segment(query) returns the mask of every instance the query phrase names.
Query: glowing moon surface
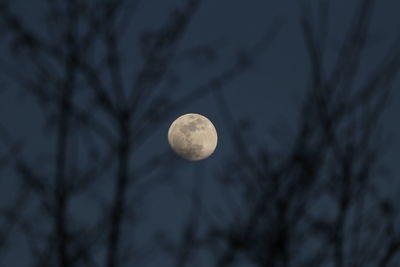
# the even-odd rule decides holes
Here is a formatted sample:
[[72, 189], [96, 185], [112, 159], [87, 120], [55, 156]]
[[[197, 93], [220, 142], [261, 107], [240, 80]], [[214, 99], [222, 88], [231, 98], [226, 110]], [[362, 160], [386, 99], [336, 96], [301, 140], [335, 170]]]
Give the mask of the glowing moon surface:
[[188, 113], [177, 118], [171, 125], [168, 132], [168, 141], [171, 147], [177, 154], [186, 159], [192, 161], [198, 161], [209, 157], [214, 151], [217, 145], [217, 132], [212, 122], [202, 115], [193, 113]]

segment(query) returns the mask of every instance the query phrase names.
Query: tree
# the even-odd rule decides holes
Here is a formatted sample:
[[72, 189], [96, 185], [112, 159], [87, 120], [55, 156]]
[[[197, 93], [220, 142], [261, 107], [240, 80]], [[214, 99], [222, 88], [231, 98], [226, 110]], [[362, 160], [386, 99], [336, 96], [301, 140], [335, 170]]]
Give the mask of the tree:
[[[186, 51], [180, 51], [179, 43], [188, 27], [200, 4], [200, 0], [189, 0], [174, 10], [163, 26], [153, 30], [141, 30], [138, 43], [141, 57], [130, 59], [138, 62], [139, 71], [127, 75], [127, 66], [123, 48], [128, 44], [125, 38], [140, 1], [77, 1], [36, 1], [42, 7], [31, 19], [19, 12], [16, 2], [2, 0], [0, 4], [0, 20], [1, 40], [6, 52], [0, 65], [1, 72], [11, 83], [9, 90], [17, 89], [29, 96], [37, 103], [43, 114], [46, 138], [44, 151], [34, 155], [18, 140], [14, 140], [7, 126], [2, 126], [2, 140], [5, 148], [2, 158], [3, 167], [19, 177], [14, 201], [3, 206], [0, 233], [0, 247], [5, 249], [13, 234], [20, 233], [28, 240], [30, 257], [27, 262], [29, 266], [120, 266], [136, 262], [146, 255], [145, 244], [129, 244], [130, 240], [124, 237], [127, 224], [133, 230], [139, 219], [138, 208], [141, 197], [160, 182], [143, 178], [147, 173], [169, 162], [169, 155], [161, 154], [139, 166], [132, 166], [137, 160], [136, 150], [164, 120], [178, 109], [215, 90], [215, 86], [223, 86], [246, 70], [250, 61], [257, 57], [275, 36], [280, 25], [274, 23], [261, 40], [257, 42], [253, 50], [244, 52], [238, 60], [180, 98], [172, 100], [170, 92], [159, 90], [165, 82], [177, 82], [173, 67], [177, 60], [207, 59], [212, 63], [218, 47], [213, 44], [202, 44]], [[93, 212], [89, 220], [76, 215], [76, 207], [86, 203], [92, 205]], [[98, 184], [111, 187], [108, 195], [99, 192]]]
[[[297, 130], [291, 137], [292, 142], [284, 144], [279, 151], [272, 151], [269, 145], [272, 141], [267, 139], [256, 148], [249, 148], [241, 132], [241, 128], [232, 116], [222, 91], [216, 91], [215, 95], [235, 144], [237, 152], [227, 160], [225, 171], [220, 176], [221, 195], [225, 197], [225, 206], [229, 206], [230, 216], [219, 216], [220, 222], [209, 217], [198, 223], [188, 219], [187, 232], [175, 251], [173, 255], [182, 258], [182, 251], [190, 250], [192, 254], [209, 253], [214, 260], [213, 266], [333, 266], [337, 267], [352, 266], [397, 266], [399, 261], [398, 208], [395, 200], [385, 193], [382, 176], [379, 172], [384, 143], [379, 130], [380, 117], [385, 108], [400, 67], [399, 39], [394, 42], [392, 48], [380, 54], [380, 61], [367, 75], [362, 73], [362, 66], [371, 41], [371, 24], [375, 1], [358, 1], [349, 26], [332, 64], [327, 54], [329, 35], [328, 27], [331, 14], [329, 1], [320, 1], [314, 5], [303, 3], [300, 23], [310, 63], [310, 77]], [[200, 225], [205, 225], [206, 231], [199, 235]], [[178, 266], [192, 266], [189, 261]]]

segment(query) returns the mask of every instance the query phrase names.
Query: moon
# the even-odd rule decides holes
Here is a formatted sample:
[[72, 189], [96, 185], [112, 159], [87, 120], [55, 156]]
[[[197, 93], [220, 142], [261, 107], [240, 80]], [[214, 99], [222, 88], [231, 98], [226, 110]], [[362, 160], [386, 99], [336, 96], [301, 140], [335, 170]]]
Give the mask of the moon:
[[217, 132], [212, 122], [202, 115], [194, 113], [188, 113], [177, 118], [171, 125], [168, 132], [168, 141], [171, 147], [177, 154], [185, 159], [192, 161], [197, 161], [202, 160], [210, 156], [216, 149], [218, 137], [217, 136]]

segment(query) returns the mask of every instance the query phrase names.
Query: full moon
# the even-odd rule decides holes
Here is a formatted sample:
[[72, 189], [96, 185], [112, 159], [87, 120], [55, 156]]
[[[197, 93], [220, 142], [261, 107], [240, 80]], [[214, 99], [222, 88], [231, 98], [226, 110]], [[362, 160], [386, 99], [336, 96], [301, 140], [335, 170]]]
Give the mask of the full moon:
[[202, 160], [210, 156], [214, 151], [217, 145], [217, 133], [215, 128], [211, 121], [202, 115], [193, 113], [188, 113], [177, 118], [171, 125], [168, 132], [168, 141], [172, 149], [180, 156], [191, 161], [197, 161]]

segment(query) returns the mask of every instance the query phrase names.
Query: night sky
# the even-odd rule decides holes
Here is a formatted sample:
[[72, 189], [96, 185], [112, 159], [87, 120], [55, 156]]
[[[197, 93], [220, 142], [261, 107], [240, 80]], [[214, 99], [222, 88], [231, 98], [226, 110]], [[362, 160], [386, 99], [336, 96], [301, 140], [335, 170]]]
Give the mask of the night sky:
[[[152, 103], [155, 108], [162, 107], [156, 96], [162, 96], [171, 103], [207, 84], [209, 80], [235, 65], [243, 57], [249, 56], [251, 64], [228, 82], [220, 82], [225, 106], [218, 99], [218, 95], [205, 90], [192, 101], [183, 102], [156, 121], [145, 134], [143, 140], [135, 144], [127, 164], [136, 184], [127, 188], [128, 216], [133, 223], [124, 223], [121, 229], [121, 247], [133, 245], [126, 251], [128, 258], [114, 266], [178, 266], [175, 253], [169, 254], [163, 240], [179, 243], [191, 217], [199, 224], [195, 234], [201, 235], [207, 231], [207, 220], [214, 221], [222, 228], [235, 222], [235, 207], [224, 195], [225, 188], [219, 181], [228, 168], [234, 171], [243, 154], [235, 142], [235, 133], [240, 135], [248, 152], [253, 155], [263, 148], [279, 157], [291, 150], [299, 130], [303, 107], [312, 82], [310, 57], [306, 45], [301, 21], [306, 3], [310, 3], [315, 25], [320, 25], [317, 19], [319, 3], [329, 3], [329, 28], [326, 40], [324, 70], [326, 75], [334, 66], [337, 56], [360, 1], [337, 0], [332, 1], [204, 0], [200, 4], [173, 50], [176, 54], [169, 63], [168, 72], [157, 84], [157, 91], [148, 102], [139, 102], [132, 120], [133, 124], [148, 115], [143, 108]], [[26, 225], [32, 225], [37, 236], [36, 249], [49, 257], [48, 266], [107, 266], [107, 226], [98, 230], [96, 245], [90, 251], [94, 264], [82, 262], [66, 265], [59, 264], [57, 248], [51, 249], [45, 244], [58, 242], [50, 234], [54, 223], [46, 213], [46, 207], [36, 193], [28, 193], [26, 204], [18, 204], [19, 197], [24, 194], [22, 161], [34, 169], [35, 175], [50, 193], [54, 185], [58, 128], [60, 122], [59, 105], [50, 97], [46, 105], [22, 80], [38, 79], [38, 70], [33, 59], [37, 50], [28, 48], [13, 35], [13, 30], [4, 14], [10, 10], [20, 19], [29, 30], [51, 43], [63, 29], [56, 24], [52, 25], [44, 20], [49, 0], [24, 0], [12, 1], [0, 0], [0, 205], [0, 267], [38, 266], [32, 248], [24, 231]], [[169, 0], [127, 1], [122, 4], [115, 23], [118, 33], [120, 79], [126, 100], [145, 64], [144, 32], [151, 33], [168, 26], [175, 10], [183, 10], [187, 1]], [[380, 121], [376, 126], [381, 136], [379, 158], [374, 180], [380, 189], [380, 196], [396, 198], [399, 186], [398, 178], [400, 174], [399, 158], [400, 108], [399, 78], [395, 78]], [[98, 165], [99, 170], [92, 174], [94, 181], [87, 189], [71, 198], [67, 208], [70, 219], [64, 222], [79, 234], [80, 227], [94, 227], [112, 205], [118, 163], [115, 155]], [[218, 146], [213, 155], [202, 162], [190, 162], [179, 158], [169, 147], [167, 139], [168, 128], [174, 119], [185, 113], [199, 113], [210, 119], [218, 131]], [[362, 54], [356, 86], [369, 77], [400, 34], [399, 0], [378, 0], [374, 5], [367, 39], [368, 43]], [[106, 154], [108, 147], [90, 134], [80, 137], [72, 129], [65, 178], [72, 177]], [[97, 108], [88, 83], [78, 74], [73, 102], [91, 115], [113, 135], [118, 136], [117, 125], [107, 114]], [[263, 266], [240, 259], [232, 265], [217, 265], [213, 253], [199, 252], [186, 266]], [[104, 56], [107, 49], [100, 37], [84, 56], [97, 67], [107, 62]], [[107, 92], [113, 94], [116, 89], [106, 67], [96, 73], [107, 86]], [[49, 60], [47, 64], [51, 75], [65, 77], [63, 66]], [[53, 89], [47, 82], [40, 85], [56, 97], [62, 97], [62, 85]], [[202, 209], [198, 211], [198, 217], [191, 215], [196, 208], [193, 199], [198, 192]], [[254, 54], [247, 54], [266, 36], [270, 39]], [[16, 223], [8, 224], [9, 211], [12, 206], [18, 218]], [[154, 158], [160, 158], [152, 166], [142, 171], [142, 167]], [[84, 36], [86, 27], [78, 25], [78, 36]], [[96, 13], [95, 1], [88, 1], [91, 12]], [[393, 232], [400, 236], [398, 217]], [[82, 151], [87, 148], [84, 143], [93, 148], [92, 155]], [[197, 47], [210, 49], [196, 54], [193, 50]], [[325, 262], [314, 266], [340, 266]], [[57, 5], [64, 11], [66, 4], [60, 0]], [[313, 250], [312, 241], [302, 251]], [[322, 203], [316, 210], [331, 209]], [[66, 50], [65, 45], [60, 43], [60, 50]], [[386, 266], [399, 266], [393, 261]], [[293, 261], [290, 266], [303, 266]], [[31, 184], [32, 188], [40, 188], [40, 185]], [[10, 8], [2, 8], [10, 1]], [[286, 266], [279, 263], [269, 266]], [[349, 261], [341, 266], [351, 266]]]

